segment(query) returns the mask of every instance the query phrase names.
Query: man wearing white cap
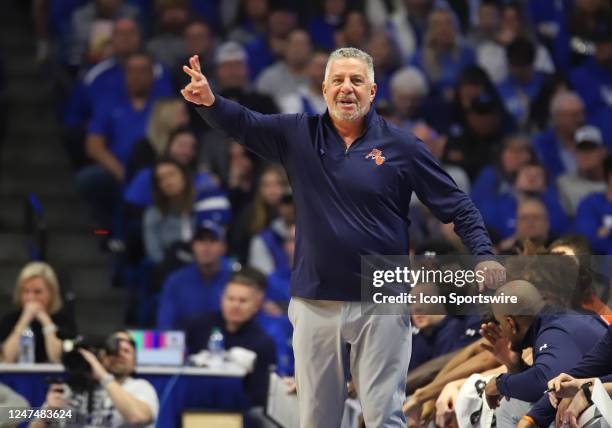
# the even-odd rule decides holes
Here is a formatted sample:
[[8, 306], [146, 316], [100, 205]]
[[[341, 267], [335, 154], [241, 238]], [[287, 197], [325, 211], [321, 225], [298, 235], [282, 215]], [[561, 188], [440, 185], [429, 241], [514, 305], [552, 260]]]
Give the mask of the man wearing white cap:
[[570, 216], [574, 215], [579, 203], [583, 198], [592, 193], [605, 191], [606, 187], [603, 164], [603, 161], [607, 153], [607, 149], [603, 141], [601, 133], [597, 127], [587, 125], [578, 129], [575, 134], [575, 150], [576, 172], [566, 172], [557, 179], [557, 184], [561, 203], [566, 211]]

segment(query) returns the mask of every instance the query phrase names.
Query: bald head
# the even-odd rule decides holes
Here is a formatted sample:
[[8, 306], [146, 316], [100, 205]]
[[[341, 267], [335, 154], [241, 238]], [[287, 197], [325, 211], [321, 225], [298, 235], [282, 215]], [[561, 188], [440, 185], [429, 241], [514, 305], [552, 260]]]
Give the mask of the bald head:
[[542, 296], [534, 285], [527, 281], [523, 280], [516, 280], [507, 283], [496, 291], [496, 296], [502, 295], [509, 296], [513, 296], [517, 297], [517, 303], [496, 303], [492, 305], [493, 312], [496, 317], [517, 316], [528, 316], [532, 317], [540, 313], [545, 304]]

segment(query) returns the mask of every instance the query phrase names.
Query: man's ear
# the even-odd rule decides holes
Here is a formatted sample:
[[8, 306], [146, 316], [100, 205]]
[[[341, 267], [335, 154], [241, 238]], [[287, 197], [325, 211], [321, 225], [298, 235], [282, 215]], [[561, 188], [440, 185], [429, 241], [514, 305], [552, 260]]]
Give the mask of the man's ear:
[[326, 84], [324, 80], [322, 83], [322, 93], [325, 97], [326, 91]]
[[512, 317], [509, 316], [505, 318], [511, 330], [514, 334], [517, 334], [519, 330], [520, 327], [516, 319]]
[[377, 90], [377, 85], [378, 84], [374, 83], [371, 85], [370, 94], [370, 102], [372, 103], [375, 97]]

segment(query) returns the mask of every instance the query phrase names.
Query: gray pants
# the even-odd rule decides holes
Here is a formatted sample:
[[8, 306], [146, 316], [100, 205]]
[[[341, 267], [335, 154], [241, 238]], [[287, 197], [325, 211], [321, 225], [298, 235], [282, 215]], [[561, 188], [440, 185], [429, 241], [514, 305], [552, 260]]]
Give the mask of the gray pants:
[[405, 384], [411, 352], [410, 320], [408, 315], [374, 315], [362, 314], [361, 302], [347, 302], [312, 300], [292, 297], [289, 307], [289, 317], [294, 327], [293, 346], [295, 357], [295, 371], [301, 428], [338, 428], [341, 424], [344, 402], [347, 395], [346, 382], [350, 371], [362, 408], [366, 426], [380, 428], [405, 427], [406, 421], [402, 411], [402, 405], [405, 399]]

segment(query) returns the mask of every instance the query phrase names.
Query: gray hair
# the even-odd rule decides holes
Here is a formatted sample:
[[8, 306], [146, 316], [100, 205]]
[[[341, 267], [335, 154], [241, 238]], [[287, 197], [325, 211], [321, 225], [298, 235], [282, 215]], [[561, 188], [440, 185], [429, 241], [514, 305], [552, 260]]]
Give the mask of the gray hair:
[[409, 66], [396, 71], [392, 76], [390, 80], [390, 87], [392, 94], [398, 91], [405, 92], [415, 93], [420, 96], [425, 96], [429, 91], [427, 80], [422, 72], [417, 67]]
[[328, 80], [330, 67], [333, 61], [344, 58], [354, 58], [358, 59], [362, 61], [366, 64], [367, 68], [367, 77], [370, 83], [374, 83], [374, 71], [373, 60], [371, 56], [367, 53], [359, 49], [352, 47], [342, 47], [332, 52], [328, 58], [325, 70], [325, 76], [324, 78], [326, 82]]
[[552, 99], [550, 103], [550, 114], [554, 117], [565, 105], [569, 101], [578, 101], [584, 108], [584, 103], [582, 99], [576, 92], [572, 91], [563, 91], [556, 94]]

